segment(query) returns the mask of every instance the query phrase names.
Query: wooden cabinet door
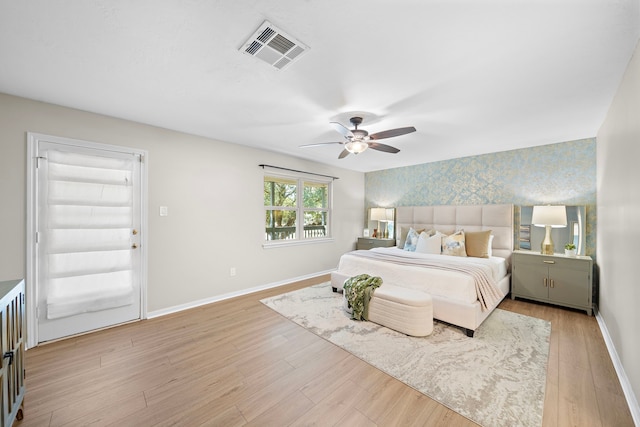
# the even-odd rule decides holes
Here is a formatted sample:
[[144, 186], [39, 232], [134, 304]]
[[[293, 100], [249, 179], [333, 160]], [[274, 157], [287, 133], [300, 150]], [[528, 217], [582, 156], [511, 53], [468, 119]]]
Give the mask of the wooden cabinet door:
[[589, 273], [586, 269], [582, 270], [571, 269], [558, 266], [553, 266], [549, 268], [549, 274], [551, 283], [549, 289], [549, 296], [550, 300], [556, 303], [571, 306], [585, 307], [589, 305]]
[[515, 295], [522, 297], [545, 301], [548, 300], [548, 268], [543, 264], [538, 263], [522, 262], [521, 258], [514, 266], [513, 284]]

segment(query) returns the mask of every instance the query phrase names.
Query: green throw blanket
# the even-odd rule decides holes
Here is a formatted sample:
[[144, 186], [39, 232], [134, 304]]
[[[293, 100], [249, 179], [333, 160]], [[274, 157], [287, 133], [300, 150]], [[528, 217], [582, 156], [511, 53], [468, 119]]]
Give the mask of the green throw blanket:
[[379, 277], [372, 277], [366, 274], [362, 274], [349, 278], [344, 284], [343, 289], [345, 296], [353, 311], [353, 318], [357, 320], [368, 320], [368, 305], [375, 289], [379, 287], [382, 283], [382, 279]]

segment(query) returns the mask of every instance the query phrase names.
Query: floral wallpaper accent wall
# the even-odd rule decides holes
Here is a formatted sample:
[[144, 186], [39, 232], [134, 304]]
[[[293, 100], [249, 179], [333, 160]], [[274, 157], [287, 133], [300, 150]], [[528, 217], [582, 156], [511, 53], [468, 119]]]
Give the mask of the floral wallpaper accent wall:
[[456, 159], [365, 173], [365, 194], [366, 208], [403, 206], [496, 204], [511, 203], [515, 205], [560, 204], [586, 206], [587, 222], [586, 254], [595, 256], [596, 217], [596, 138], [580, 140]]

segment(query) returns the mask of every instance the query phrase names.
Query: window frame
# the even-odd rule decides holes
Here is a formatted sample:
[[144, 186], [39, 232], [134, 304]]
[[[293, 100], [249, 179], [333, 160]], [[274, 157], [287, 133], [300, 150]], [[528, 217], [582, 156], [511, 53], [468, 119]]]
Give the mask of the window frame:
[[[330, 177], [325, 178], [318, 176], [297, 172], [286, 172], [269, 170], [265, 169], [262, 179], [263, 193], [264, 197], [264, 184], [271, 178], [292, 180], [296, 182], [296, 204], [295, 208], [292, 207], [267, 205], [263, 204], [262, 220], [263, 224], [263, 248], [270, 248], [331, 242], [334, 240], [332, 235], [333, 199], [333, 179]], [[266, 240], [265, 215], [269, 210], [288, 210], [296, 212], [295, 238], [291, 239]], [[327, 208], [304, 207], [304, 191], [306, 183], [313, 184], [327, 185]], [[326, 212], [325, 236], [304, 237], [304, 212]]]

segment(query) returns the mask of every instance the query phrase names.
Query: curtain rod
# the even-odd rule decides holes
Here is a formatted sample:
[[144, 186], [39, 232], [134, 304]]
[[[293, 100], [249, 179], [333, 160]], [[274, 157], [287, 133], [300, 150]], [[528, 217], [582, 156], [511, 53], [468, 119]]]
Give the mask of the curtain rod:
[[303, 171], [287, 168], [276, 166], [264, 164], [261, 164], [258, 166], [263, 168], [268, 167], [277, 169], [290, 171], [295, 172], [308, 174], [312, 175], [325, 177], [334, 179], [339, 179], [339, 177], [332, 176], [315, 173]]

